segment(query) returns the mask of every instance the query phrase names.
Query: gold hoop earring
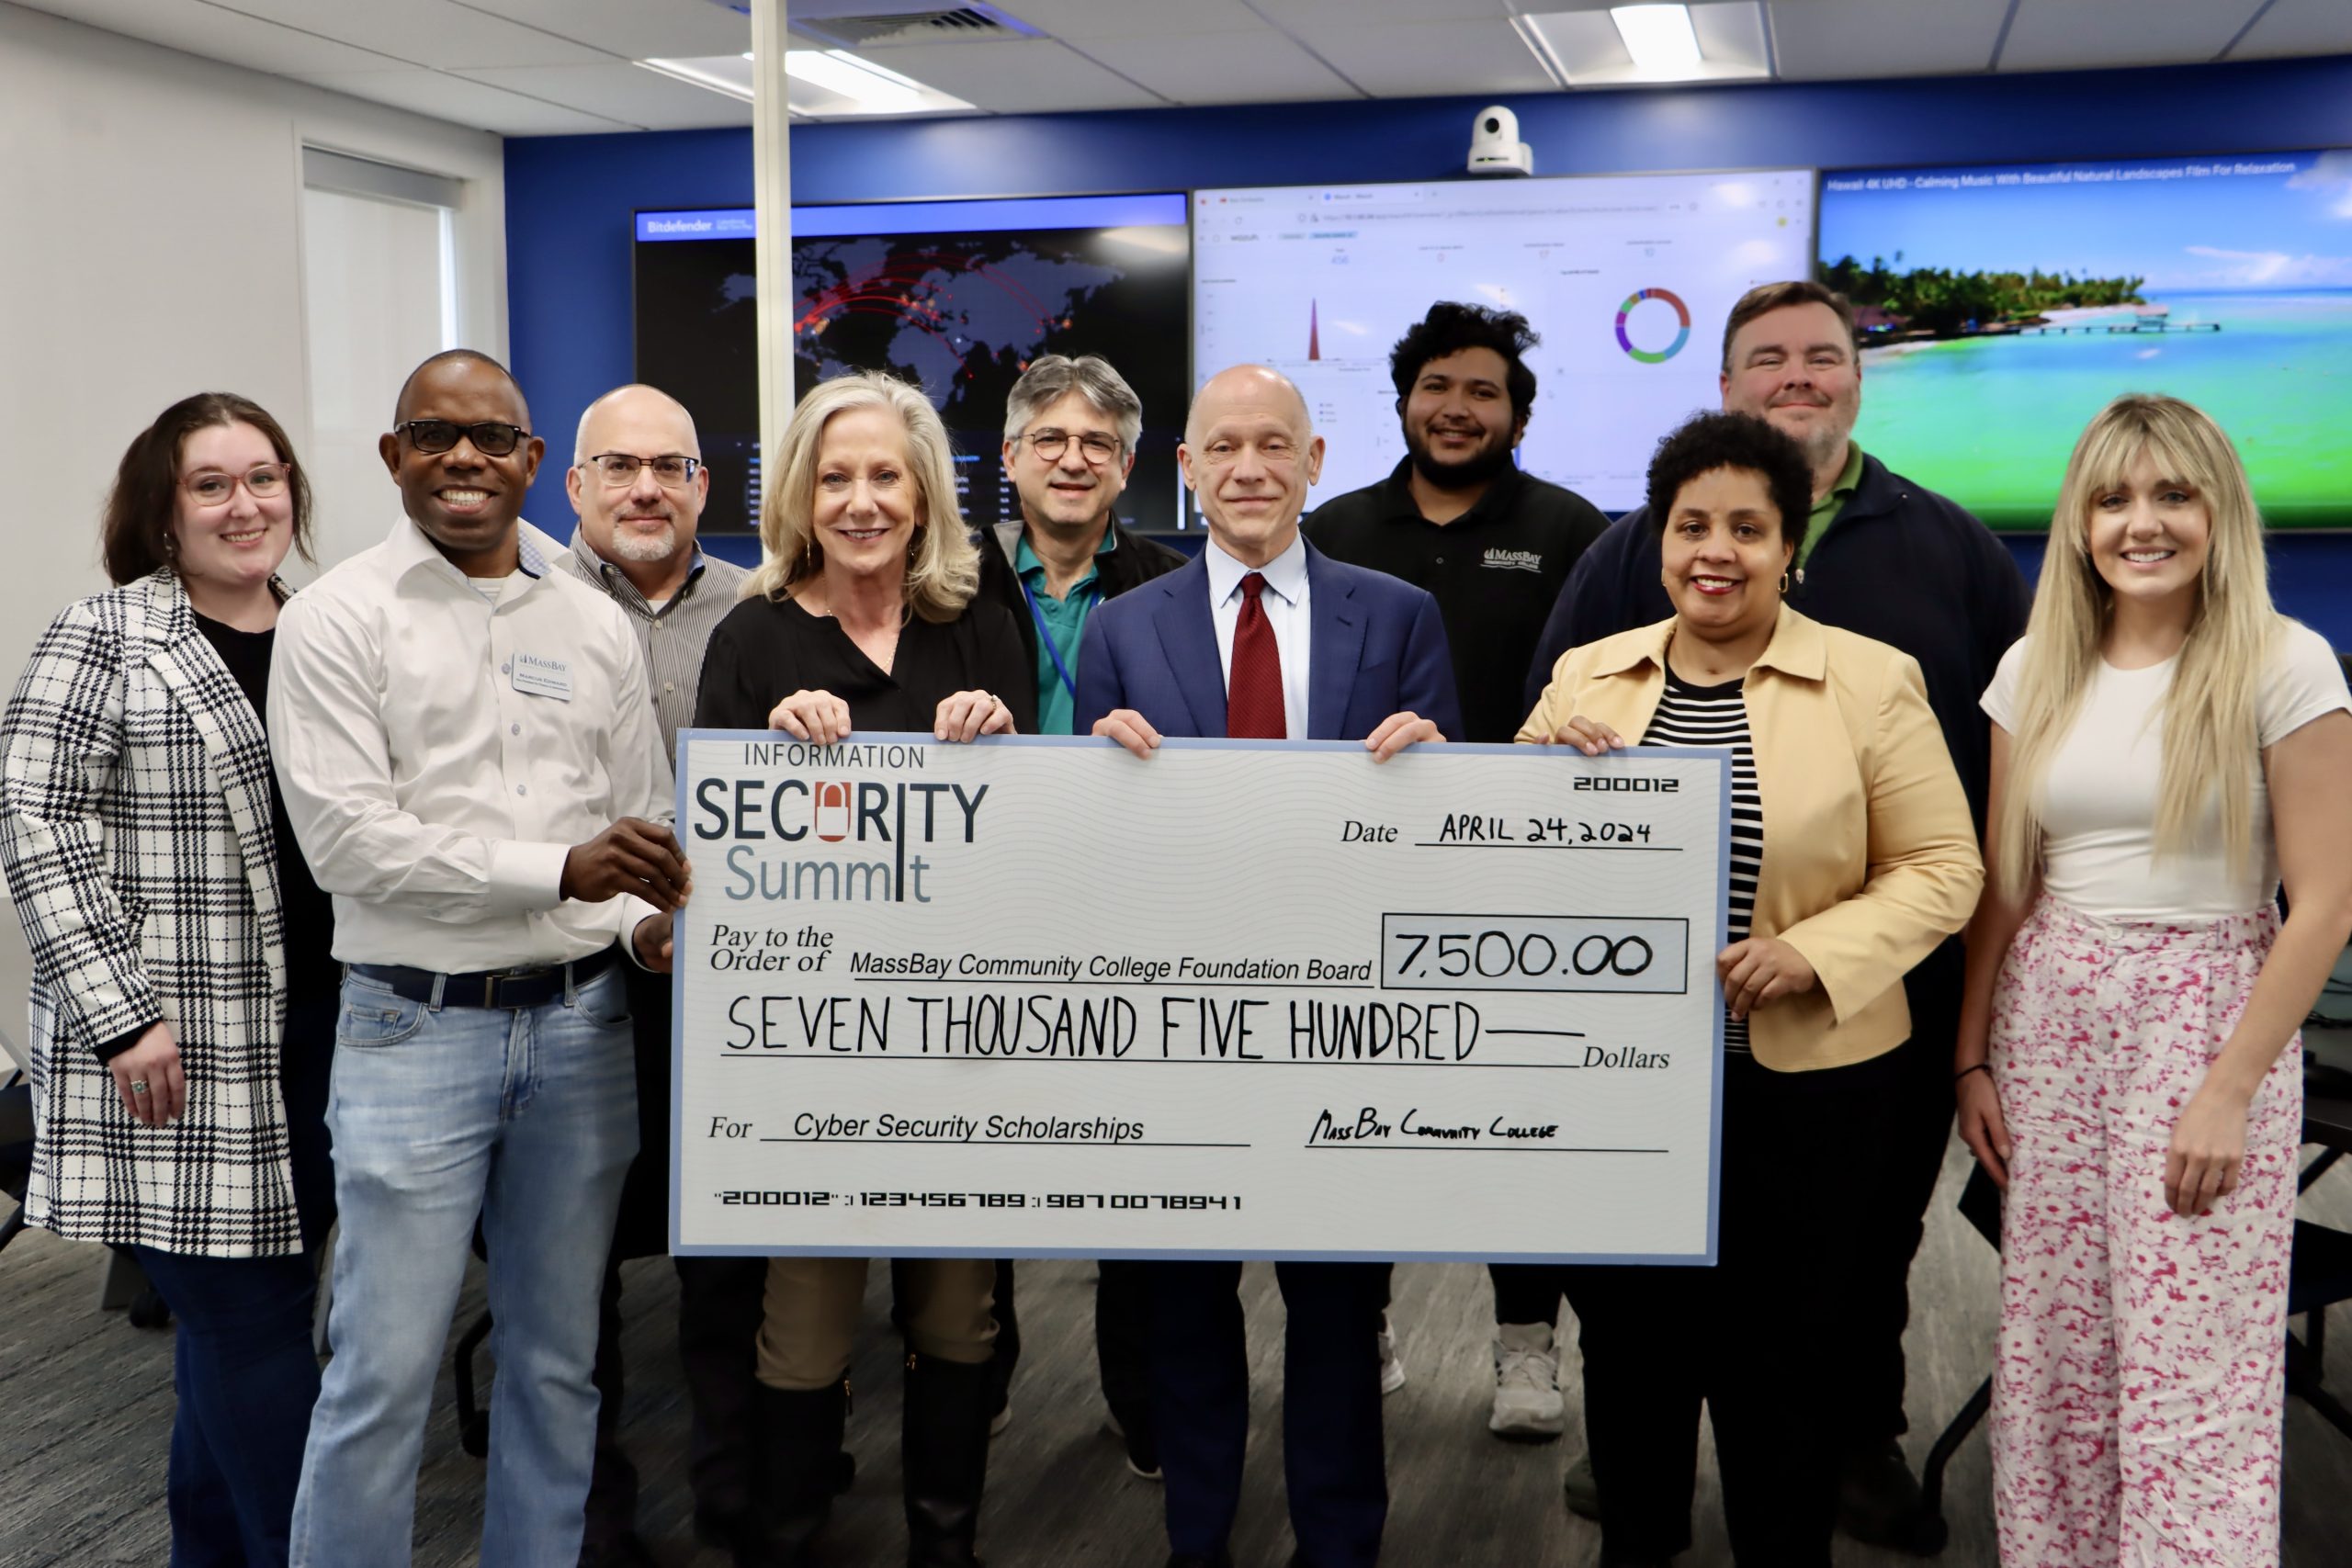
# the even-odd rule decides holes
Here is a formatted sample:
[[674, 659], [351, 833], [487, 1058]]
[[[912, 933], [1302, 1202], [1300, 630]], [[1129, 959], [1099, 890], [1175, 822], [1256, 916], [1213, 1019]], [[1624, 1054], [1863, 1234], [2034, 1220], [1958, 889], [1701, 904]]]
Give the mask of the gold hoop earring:
[[1781, 597], [1786, 598], [1791, 591], [1791, 577], [1789, 572], [1784, 570], [1780, 580], [1780, 592]]

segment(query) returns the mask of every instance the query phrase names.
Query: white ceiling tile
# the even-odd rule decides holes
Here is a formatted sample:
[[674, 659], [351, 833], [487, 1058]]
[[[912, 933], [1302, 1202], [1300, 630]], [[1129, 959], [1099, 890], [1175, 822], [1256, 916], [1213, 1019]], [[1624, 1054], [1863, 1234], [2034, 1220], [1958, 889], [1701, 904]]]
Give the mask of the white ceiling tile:
[[1410, 22], [1507, 21], [1514, 9], [1503, 0], [1252, 0], [1254, 8], [1269, 21], [1286, 29], [1325, 28], [1351, 23]]
[[2021, 0], [1998, 62], [2003, 72], [2050, 70], [2204, 62], [2213, 59], [2255, 14], [2262, 0], [2195, 0], [2195, 4], [2153, 4], [2148, 0]]
[[752, 125], [753, 115], [752, 103], [684, 83], [624, 62], [598, 65], [505, 67], [459, 72], [464, 78], [647, 129], [676, 130]]
[[1902, 6], [1899, 16], [1887, 0], [1772, 0], [1770, 17], [1780, 76], [1789, 80], [1898, 76], [1979, 72], [1988, 69], [2009, 0], [1936, 0]]
[[1043, 39], [1000, 39], [865, 47], [856, 53], [982, 109], [1020, 113], [1125, 107], [1166, 107], [1166, 100], [1059, 42]]
[[469, 6], [628, 59], [693, 58], [743, 51], [752, 48], [749, 16], [709, 0], [459, 0]]
[[1106, 64], [1177, 103], [1196, 104], [1303, 101], [1361, 96], [1357, 91], [1293, 41], [1271, 28], [1144, 39], [1102, 39], [1089, 43], [1089, 51]]
[[296, 73], [312, 71], [356, 71], [389, 68], [406, 57], [391, 57], [218, 7], [202, 0], [26, 0], [30, 6], [83, 24], [202, 57], [222, 61], [268, 73]]
[[1301, 28], [1301, 39], [1354, 84], [1375, 96], [1399, 96], [1544, 92], [1555, 90], [1555, 84], [1518, 33], [1505, 21], [1451, 21]]
[[2352, 6], [2344, 0], [2275, 0], [2227, 57], [2232, 60], [2352, 53]]
[[221, 0], [222, 6], [418, 63], [444, 68], [597, 62], [609, 57], [603, 51], [487, 13], [454, 0], [402, 0], [390, 6], [380, 0]]
[[484, 84], [421, 68], [381, 72], [314, 73], [301, 78], [322, 87], [501, 135], [535, 135], [601, 132], [637, 129], [628, 122], [549, 104]]
[[[1008, 112], [1452, 94], [1496, 95], [1549, 90], [1551, 81], [1508, 25], [1514, 13], [1542, 13], [1557, 49], [1594, 28], [1580, 81], [1619, 80], [1624, 73], [1605, 0], [995, 0], [1002, 11], [1052, 36], [1020, 39], [952, 38], [872, 50], [876, 59], [984, 109]], [[631, 69], [623, 60], [737, 53], [749, 43], [749, 19], [724, 0], [17, 0], [29, 7], [181, 51], [306, 81], [459, 123], [516, 134], [747, 124], [749, 108], [728, 98]], [[2208, 61], [2237, 39], [2231, 59], [2352, 53], [2351, 0], [2018, 0], [1999, 65], [2008, 72]], [[2010, 0], [1768, 0], [1774, 62], [1783, 79], [1880, 78], [1983, 71], [2010, 10]], [[885, 0], [796, 0], [796, 17], [888, 9]]]
[[1686, 6], [1702, 57], [1711, 64], [1746, 69], [1759, 76], [1770, 74], [1770, 61], [1766, 43], [1764, 14], [1758, 0], [1715, 0]]
[[1081, 44], [1092, 39], [1161, 37], [1212, 31], [1242, 30], [1261, 26], [1264, 20], [1240, 0], [1182, 0], [1182, 4], [1170, 4], [1166, 0], [992, 0], [996, 7], [1054, 37]]

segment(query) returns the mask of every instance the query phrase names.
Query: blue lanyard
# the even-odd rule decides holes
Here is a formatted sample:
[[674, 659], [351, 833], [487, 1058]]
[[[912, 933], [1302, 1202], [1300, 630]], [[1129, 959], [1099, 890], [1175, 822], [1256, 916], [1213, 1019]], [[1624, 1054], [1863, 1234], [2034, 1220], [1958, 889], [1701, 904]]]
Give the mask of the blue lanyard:
[[1077, 695], [1074, 681], [1035, 594], [1024, 576], [1018, 579], [1042, 640], [1048, 652], [1059, 679], [1074, 703]]

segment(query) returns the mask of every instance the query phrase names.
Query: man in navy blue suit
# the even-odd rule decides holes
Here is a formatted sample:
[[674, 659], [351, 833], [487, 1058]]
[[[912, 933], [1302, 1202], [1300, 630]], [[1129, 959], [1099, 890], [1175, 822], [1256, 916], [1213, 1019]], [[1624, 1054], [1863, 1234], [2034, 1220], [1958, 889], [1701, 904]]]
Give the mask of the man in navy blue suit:
[[[1179, 463], [1209, 528], [1201, 558], [1101, 606], [1087, 624], [1080, 653], [1076, 727], [1149, 759], [1163, 736], [1360, 740], [1375, 761], [1459, 731], [1458, 701], [1440, 612], [1429, 592], [1385, 575], [1332, 561], [1304, 542], [1297, 523], [1325, 449], [1296, 387], [1272, 368], [1242, 365], [1212, 377], [1193, 400]], [[1283, 1463], [1301, 1568], [1368, 1568], [1376, 1562], [1386, 1507], [1377, 1337], [1388, 1287], [1385, 1263], [1276, 1263], [1286, 1311]], [[1248, 1426], [1248, 1390], [1238, 1261], [1155, 1263], [1153, 1374], [1173, 1568], [1223, 1568], [1239, 1497]], [[1237, 864], [1229, 872], [1238, 891], [1266, 869]]]

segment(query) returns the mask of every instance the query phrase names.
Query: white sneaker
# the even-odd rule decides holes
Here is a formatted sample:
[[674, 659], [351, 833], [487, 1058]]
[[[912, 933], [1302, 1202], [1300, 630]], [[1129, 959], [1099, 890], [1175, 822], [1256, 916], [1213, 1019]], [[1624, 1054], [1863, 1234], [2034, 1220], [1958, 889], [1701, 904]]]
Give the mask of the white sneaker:
[[1103, 1432], [1118, 1440], [1125, 1450], [1126, 1466], [1135, 1476], [1149, 1482], [1164, 1482], [1164, 1473], [1156, 1458], [1138, 1455], [1136, 1445], [1129, 1440], [1124, 1427], [1115, 1415], [1106, 1412], [1102, 1424]]
[[1548, 1441], [1560, 1436], [1564, 1428], [1564, 1401], [1558, 1386], [1558, 1366], [1551, 1325], [1499, 1325], [1493, 1350], [1496, 1371], [1496, 1384], [1489, 1421], [1489, 1431], [1509, 1440]]
[[1384, 1312], [1377, 1338], [1381, 1367], [1380, 1375], [1380, 1389], [1384, 1395], [1395, 1393], [1407, 1382], [1407, 1373], [1397, 1354], [1396, 1336], [1387, 1313]]

